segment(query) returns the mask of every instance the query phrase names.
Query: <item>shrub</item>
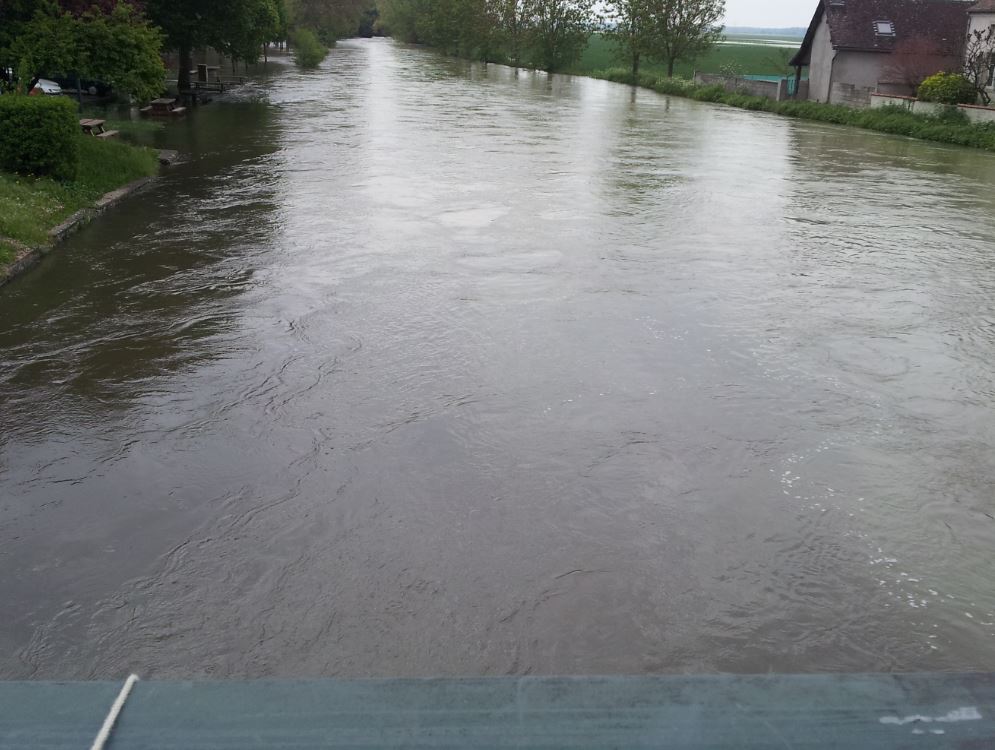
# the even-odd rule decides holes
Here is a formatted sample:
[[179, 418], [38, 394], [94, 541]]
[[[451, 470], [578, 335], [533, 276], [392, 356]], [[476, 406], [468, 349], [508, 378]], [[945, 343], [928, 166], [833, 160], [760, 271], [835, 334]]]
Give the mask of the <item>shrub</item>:
[[318, 67], [328, 54], [328, 50], [319, 40], [313, 32], [307, 29], [301, 29], [295, 33], [292, 42], [295, 48], [295, 61], [300, 68], [311, 69]]
[[964, 75], [940, 72], [925, 79], [918, 89], [917, 96], [921, 101], [940, 103], [950, 105], [974, 103], [977, 95], [975, 87]]
[[695, 87], [691, 82], [684, 79], [661, 77], [656, 82], [652, 88], [659, 93], [664, 94], [680, 96], [690, 96]]
[[956, 125], [969, 125], [970, 121], [967, 115], [963, 110], [953, 106], [947, 106], [935, 115], [936, 119], [945, 124]]
[[708, 86], [692, 87], [690, 90], [690, 97], [698, 101], [713, 102], [722, 102], [727, 95], [727, 93], [723, 86], [719, 85], [706, 85]]
[[79, 163], [79, 127], [75, 103], [67, 98], [59, 97], [4, 95], [0, 97], [0, 169], [24, 174], [47, 175], [59, 180], [71, 180], [75, 178]]

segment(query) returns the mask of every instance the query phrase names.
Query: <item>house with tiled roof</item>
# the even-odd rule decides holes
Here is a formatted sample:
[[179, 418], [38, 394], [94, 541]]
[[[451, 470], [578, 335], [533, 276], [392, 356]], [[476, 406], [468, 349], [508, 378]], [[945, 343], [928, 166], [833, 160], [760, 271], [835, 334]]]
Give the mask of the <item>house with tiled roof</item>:
[[[820, 0], [800, 49], [791, 61], [801, 79], [802, 68], [808, 68], [808, 98], [815, 101], [862, 106], [869, 105], [871, 92], [913, 96], [916, 88], [923, 79], [936, 72], [961, 70], [970, 17], [983, 16], [982, 12], [968, 14], [973, 4], [962, 0]], [[995, 0], [982, 0], [975, 5], [995, 8]]]

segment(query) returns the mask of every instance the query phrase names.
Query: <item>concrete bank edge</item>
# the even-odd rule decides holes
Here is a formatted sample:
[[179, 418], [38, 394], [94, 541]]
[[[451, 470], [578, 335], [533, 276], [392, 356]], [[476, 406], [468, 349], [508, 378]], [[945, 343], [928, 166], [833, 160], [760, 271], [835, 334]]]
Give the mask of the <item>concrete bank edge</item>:
[[45, 256], [52, 252], [60, 242], [127, 197], [136, 193], [157, 180], [159, 176], [150, 176], [141, 178], [105, 194], [95, 202], [93, 207], [81, 209], [73, 214], [64, 221], [49, 231], [50, 243], [44, 245], [29, 247], [17, 242], [12, 242], [19, 250], [13, 261], [4, 266], [0, 266], [0, 287], [4, 286], [37, 264]]

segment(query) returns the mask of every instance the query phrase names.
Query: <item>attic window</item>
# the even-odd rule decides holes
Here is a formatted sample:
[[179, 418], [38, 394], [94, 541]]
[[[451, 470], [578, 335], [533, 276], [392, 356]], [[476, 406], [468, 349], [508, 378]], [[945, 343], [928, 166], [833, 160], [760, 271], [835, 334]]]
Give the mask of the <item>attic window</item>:
[[883, 20], [885, 21], [875, 21], [874, 23], [875, 33], [879, 36], [895, 36], [894, 24], [890, 21]]

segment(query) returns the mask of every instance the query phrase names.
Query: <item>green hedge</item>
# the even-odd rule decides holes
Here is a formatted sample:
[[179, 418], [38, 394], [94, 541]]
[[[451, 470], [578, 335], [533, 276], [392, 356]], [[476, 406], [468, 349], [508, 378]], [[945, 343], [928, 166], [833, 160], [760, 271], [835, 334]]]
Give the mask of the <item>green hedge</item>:
[[0, 96], [0, 170], [51, 177], [61, 180], [75, 179], [79, 163], [79, 128], [76, 106], [68, 97], [22, 96], [7, 94]]

